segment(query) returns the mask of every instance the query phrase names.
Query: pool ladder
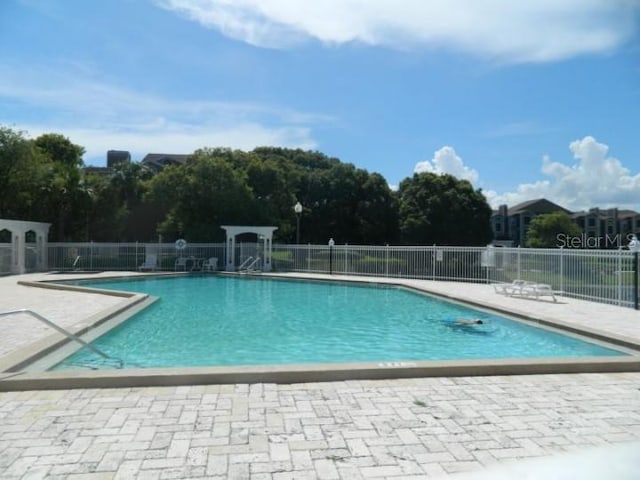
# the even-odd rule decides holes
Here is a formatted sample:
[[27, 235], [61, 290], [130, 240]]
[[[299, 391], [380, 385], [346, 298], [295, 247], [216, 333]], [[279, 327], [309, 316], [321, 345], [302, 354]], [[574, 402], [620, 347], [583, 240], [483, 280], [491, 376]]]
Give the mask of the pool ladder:
[[238, 268], [238, 272], [243, 273], [248, 273], [257, 271], [255, 267], [261, 263], [261, 258], [259, 257], [254, 258], [253, 256], [249, 256]]
[[261, 259], [260, 257], [256, 257], [243, 271], [240, 272], [243, 273], [253, 273], [261, 270], [255, 268], [257, 267], [259, 268], [261, 264]]
[[93, 352], [110, 361], [115, 362], [117, 366], [116, 368], [123, 368], [123, 362], [121, 359], [110, 356], [98, 348], [86, 342], [76, 335], [54, 323], [38, 313], [28, 309], [19, 309], [11, 311], [0, 312], [0, 317], [2, 317], [19, 314], [27, 314], [37, 319], [65, 336], [71, 340], [75, 341], [80, 344], [83, 348], [87, 348]]
[[254, 261], [254, 257], [253, 256], [249, 256], [244, 260], [238, 268], [238, 271], [241, 271], [246, 270], [247, 266]]

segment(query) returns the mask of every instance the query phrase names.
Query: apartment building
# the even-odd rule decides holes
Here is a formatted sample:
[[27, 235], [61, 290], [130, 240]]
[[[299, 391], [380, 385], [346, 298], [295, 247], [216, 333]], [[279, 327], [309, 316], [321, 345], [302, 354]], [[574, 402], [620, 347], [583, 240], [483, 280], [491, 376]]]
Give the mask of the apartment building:
[[592, 208], [587, 211], [572, 212], [565, 208], [546, 199], [537, 199], [520, 203], [510, 208], [506, 205], [502, 205], [492, 213], [491, 224], [494, 239], [493, 243], [497, 245], [510, 246], [526, 246], [527, 234], [530, 223], [536, 216], [560, 211], [568, 214], [582, 230], [584, 240], [579, 243], [585, 248], [616, 248], [627, 245], [629, 236], [634, 233], [640, 233], [640, 213], [630, 210], [623, 210], [615, 208], [604, 209]]

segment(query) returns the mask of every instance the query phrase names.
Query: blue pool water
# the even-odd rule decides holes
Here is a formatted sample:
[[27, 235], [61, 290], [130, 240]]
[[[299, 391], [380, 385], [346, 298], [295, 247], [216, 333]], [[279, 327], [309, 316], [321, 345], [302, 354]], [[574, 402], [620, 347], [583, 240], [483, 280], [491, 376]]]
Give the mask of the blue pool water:
[[[422, 360], [556, 357], [603, 356], [625, 355], [618, 351], [531, 326], [496, 315], [403, 289], [349, 284], [206, 276], [189, 276], [174, 278], [151, 278], [135, 280], [82, 283], [86, 286], [147, 293], [161, 298], [156, 303], [96, 340], [94, 344], [112, 356], [123, 359], [126, 367], [206, 366], [374, 361], [379, 362]], [[75, 368], [79, 365], [99, 365], [100, 359], [88, 350], [81, 350], [55, 368]], [[454, 318], [481, 318], [483, 325], [461, 327], [450, 324]]]

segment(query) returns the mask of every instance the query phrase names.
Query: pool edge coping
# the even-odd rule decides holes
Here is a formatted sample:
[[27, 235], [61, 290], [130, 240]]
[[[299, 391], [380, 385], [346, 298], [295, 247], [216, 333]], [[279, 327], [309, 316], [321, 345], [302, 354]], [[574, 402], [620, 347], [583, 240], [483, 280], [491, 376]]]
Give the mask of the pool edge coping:
[[406, 378], [551, 374], [632, 372], [640, 371], [640, 357], [586, 357], [579, 359], [564, 358], [513, 360], [514, 359], [403, 362], [279, 365], [273, 366], [207, 367], [131, 369], [126, 370], [66, 371], [37, 373], [19, 372], [0, 374], [0, 391], [69, 389], [76, 388], [111, 388], [249, 383], [278, 383], [285, 384], [353, 380], [376, 380]]

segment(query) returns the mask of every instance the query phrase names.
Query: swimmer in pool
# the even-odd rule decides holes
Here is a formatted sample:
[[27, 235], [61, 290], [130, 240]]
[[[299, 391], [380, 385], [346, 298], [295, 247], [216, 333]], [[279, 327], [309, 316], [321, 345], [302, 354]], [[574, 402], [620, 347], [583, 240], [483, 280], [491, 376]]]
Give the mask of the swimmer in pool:
[[461, 319], [456, 319], [452, 322], [459, 325], [472, 325], [483, 324], [483, 320], [476, 318], [471, 319], [459, 318]]
[[481, 319], [475, 318], [468, 319], [466, 318], [458, 318], [456, 319], [448, 319], [444, 321], [448, 326], [453, 327], [472, 327], [476, 325], [480, 325], [485, 323]]

